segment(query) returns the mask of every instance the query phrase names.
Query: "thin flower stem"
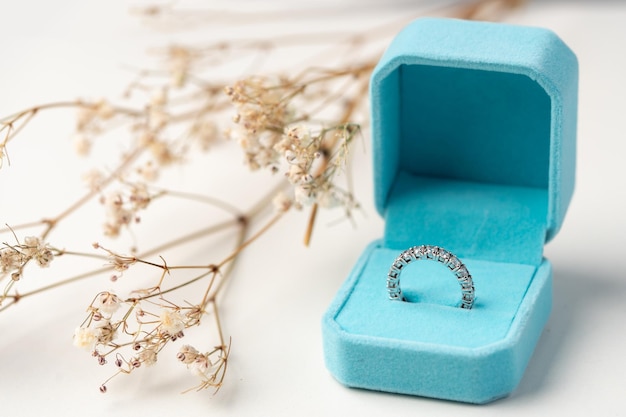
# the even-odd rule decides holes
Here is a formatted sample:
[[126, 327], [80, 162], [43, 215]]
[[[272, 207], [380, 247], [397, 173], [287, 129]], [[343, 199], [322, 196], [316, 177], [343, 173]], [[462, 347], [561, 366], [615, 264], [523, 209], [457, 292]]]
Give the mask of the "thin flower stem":
[[213, 306], [213, 311], [219, 339], [221, 347], [222, 346], [224, 346], [224, 342], [223, 331], [222, 329], [220, 316], [218, 306], [217, 308], [217, 303], [214, 299], [212, 302]]
[[108, 267], [105, 267], [80, 274], [71, 277], [46, 286], [21, 294], [9, 295], [5, 298], [12, 300], [7, 304], [0, 308], [0, 312], [24, 298], [49, 290], [63, 286], [86, 278], [113, 270], [112, 266]]
[[[60, 287], [88, 278], [114, 270], [112, 265], [82, 273], [22, 294], [7, 295], [8, 302], [0, 308], [0, 313], [15, 304], [22, 299], [40, 293]], [[162, 251], [212, 234], [241, 223], [239, 220], [235, 219], [216, 224], [198, 231], [181, 237], [146, 251], [137, 257], [142, 258], [153, 255]], [[180, 285], [172, 289], [178, 289], [197, 281], [209, 274], [209, 272], [202, 276]], [[78, 256], [89, 255], [77, 252]], [[207, 268], [207, 266], [198, 266], [198, 268]], [[97, 254], [92, 256], [100, 258]]]
[[240, 245], [237, 249], [224, 259], [217, 265], [220, 268], [233, 260], [247, 247], [254, 242], [260, 237], [278, 221], [282, 217], [283, 213], [277, 213], [258, 231], [254, 234], [248, 239]]
[[212, 197], [193, 193], [177, 191], [167, 190], [161, 190], [161, 195], [175, 197], [210, 204], [238, 217], [242, 215], [242, 212], [236, 207], [222, 200]]
[[[239, 257], [236, 257], [222, 269], [222, 278], [217, 284], [214, 290], [213, 295], [208, 298], [206, 302], [215, 301], [217, 296], [221, 293], [221, 290], [230, 277], [232, 272]], [[250, 220], [246, 221], [242, 221], [237, 240], [236, 247], [239, 248], [243, 245], [249, 226]], [[248, 219], [252, 219], [252, 217], [248, 217]], [[203, 304], [203, 308], [207, 307]], [[207, 290], [207, 294], [209, 293]]]

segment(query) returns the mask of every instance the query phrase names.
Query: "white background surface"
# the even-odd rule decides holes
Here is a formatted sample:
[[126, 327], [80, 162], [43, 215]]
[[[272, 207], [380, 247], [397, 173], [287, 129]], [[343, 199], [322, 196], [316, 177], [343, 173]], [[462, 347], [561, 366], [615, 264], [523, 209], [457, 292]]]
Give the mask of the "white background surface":
[[[223, 304], [222, 318], [226, 334], [233, 336], [233, 350], [225, 386], [215, 397], [208, 392], [179, 395], [191, 382], [179, 367], [150, 369], [113, 382], [106, 396], [96, 390], [106, 375], [87, 355], [71, 347], [71, 336], [84, 311], [84, 296], [100, 289], [102, 283], [88, 283], [27, 300], [0, 315], [0, 416], [54, 415], [253, 416], [322, 415], [398, 416], [503, 415], [626, 416], [626, 283], [622, 256], [626, 245], [626, 195], [623, 162], [626, 151], [625, 131], [626, 5], [618, 2], [535, 2], [506, 20], [551, 28], [577, 53], [580, 63], [579, 133], [577, 190], [562, 231], [544, 250], [554, 267], [554, 310], [519, 387], [510, 397], [482, 407], [344, 388], [331, 377], [323, 365], [320, 318], [366, 244], [382, 235], [382, 222], [373, 208], [369, 146], [355, 148], [355, 186], [366, 215], [357, 214], [357, 228], [345, 223], [327, 226], [339, 213], [323, 215], [310, 249], [299, 246], [307, 213], [293, 213], [242, 258]], [[46, 2], [33, 0], [0, 4], [0, 115], [8, 114], [37, 103], [80, 97], [115, 96], [132, 78], [123, 66], [145, 66], [147, 48], [165, 45], [177, 36], [200, 40], [235, 35], [253, 37], [262, 31], [283, 31], [293, 27], [318, 29], [343, 27], [361, 29], [411, 13], [410, 1], [386, 7], [370, 1], [357, 12], [342, 3], [323, 6], [337, 12], [291, 23], [284, 20], [260, 27], [215, 25], [206, 32], [167, 33], [149, 30], [128, 13], [128, 4], [78, 1]], [[52, 171], [61, 183], [78, 183], [76, 167], [66, 160], [73, 123], [72, 112], [55, 112], [41, 118], [11, 147], [14, 167], [0, 171], [0, 221], [9, 223], [19, 213], [34, 219], [43, 212], [38, 199], [45, 195], [49, 204], [69, 199], [64, 190], [46, 180]], [[187, 180], [220, 188], [214, 167], [188, 175]], [[25, 196], [23, 185], [41, 182], [36, 194]], [[19, 170], [17, 160], [27, 154], [31, 168]], [[236, 3], [248, 7], [255, 3]]]

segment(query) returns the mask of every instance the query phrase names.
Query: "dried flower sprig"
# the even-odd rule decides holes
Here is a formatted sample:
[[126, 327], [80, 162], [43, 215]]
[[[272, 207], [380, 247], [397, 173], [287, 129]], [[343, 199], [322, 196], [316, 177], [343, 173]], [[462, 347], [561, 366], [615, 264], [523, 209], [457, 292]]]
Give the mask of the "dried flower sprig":
[[[142, 101], [142, 105], [120, 105], [106, 99], [66, 101], [36, 106], [0, 119], [0, 167], [10, 161], [7, 147], [38, 113], [56, 108], [72, 108], [78, 110], [74, 143], [76, 154], [89, 158], [95, 146], [106, 146], [98, 140], [114, 129], [127, 128], [129, 133], [119, 160], [106, 163], [114, 168], [106, 170], [97, 167], [84, 176], [89, 189], [60, 212], [37, 221], [8, 226], [0, 231], [12, 235], [14, 244], [4, 243], [0, 250], [0, 281], [6, 282], [0, 300], [0, 311], [15, 305], [23, 299], [77, 281], [105, 274], [114, 282], [125, 274], [144, 274], [147, 267], [150, 284], [137, 287], [122, 298], [116, 290], [99, 291], [87, 306], [87, 315], [74, 333], [73, 344], [90, 352], [98, 364], [113, 366], [113, 375], [99, 387], [104, 393], [112, 376], [135, 373], [140, 368], [155, 365], [172, 343], [178, 345], [174, 357], [201, 380], [193, 389], [221, 388], [231, 351], [230, 338], [225, 338], [219, 314], [218, 298], [240, 255], [292, 209], [311, 209], [304, 240], [309, 242], [318, 208], [342, 207], [348, 217], [358, 207], [349, 186], [343, 186], [337, 181], [349, 161], [349, 150], [368, 116], [358, 117], [367, 92], [368, 80], [379, 53], [339, 65], [333, 69], [307, 68], [296, 74], [255, 75], [236, 80], [214, 80], [209, 69], [227, 62], [233, 50], [268, 51], [278, 42], [219, 42], [207, 47], [171, 46], [161, 51], [165, 69], [139, 71], [124, 93], [125, 98]], [[172, 229], [164, 231], [166, 237], [151, 249], [141, 251], [133, 247], [129, 255], [94, 243], [95, 252], [54, 248], [49, 242], [52, 233], [91, 201], [99, 201], [104, 208], [103, 237], [113, 239], [140, 227], [139, 220], [156, 199], [206, 204], [221, 211], [227, 219], [210, 222], [189, 233], [178, 236]], [[246, 212], [218, 198], [158, 187], [159, 176], [171, 165], [185, 165], [192, 149], [211, 150], [223, 137], [235, 142], [242, 148], [244, 164], [251, 170], [267, 169], [285, 178], [278, 187], [272, 187]], [[97, 267], [23, 293], [17, 289], [30, 264], [54, 268], [59, 257], [91, 258], [97, 262]], [[232, 251], [222, 257], [212, 253], [195, 264], [178, 263], [161, 255], [165, 250], [226, 231], [236, 239]], [[489, 17], [519, 4], [518, 0], [478, 0], [447, 9], [449, 15], [462, 18]], [[181, 341], [190, 330], [209, 321], [215, 326], [206, 338], [209, 348], [199, 349]], [[151, 17], [176, 16], [176, 8], [155, 6], [143, 15]], [[274, 207], [274, 214], [253, 234], [250, 226], [264, 217], [268, 207]], [[183, 289], [197, 284], [203, 289], [187, 302]], [[220, 127], [234, 106], [233, 125], [223, 134]], [[370, 33], [347, 37], [355, 45], [365, 42]], [[18, 232], [39, 227], [41, 232], [19, 239]], [[395, 33], [398, 23], [384, 29]]]

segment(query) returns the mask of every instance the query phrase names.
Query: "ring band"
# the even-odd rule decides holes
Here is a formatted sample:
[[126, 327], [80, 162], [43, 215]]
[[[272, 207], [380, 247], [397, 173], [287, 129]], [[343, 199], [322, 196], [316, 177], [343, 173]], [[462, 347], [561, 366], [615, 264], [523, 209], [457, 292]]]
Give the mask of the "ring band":
[[409, 264], [414, 261], [421, 260], [433, 260], [441, 263], [453, 272], [461, 286], [462, 296], [459, 307], [465, 309], [471, 309], [474, 303], [475, 297], [475, 290], [472, 277], [464, 264], [454, 255], [450, 252], [438, 246], [424, 245], [412, 247], [402, 252], [394, 261], [388, 273], [386, 284], [389, 296], [389, 299], [397, 301], [406, 301], [402, 294], [400, 286], [400, 276], [403, 269]]

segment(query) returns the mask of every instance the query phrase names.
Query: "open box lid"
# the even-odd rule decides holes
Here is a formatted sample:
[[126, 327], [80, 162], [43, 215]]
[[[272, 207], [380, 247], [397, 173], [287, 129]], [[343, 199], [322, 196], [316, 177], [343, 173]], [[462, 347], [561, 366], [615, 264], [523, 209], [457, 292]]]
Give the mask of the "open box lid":
[[420, 244], [440, 244], [461, 257], [538, 265], [542, 257], [543, 246], [560, 228], [574, 188], [578, 68], [575, 54], [552, 32], [545, 29], [428, 18], [418, 20], [403, 30], [394, 40], [373, 72], [371, 86], [375, 200], [377, 211], [386, 218], [384, 246], [401, 249]]

